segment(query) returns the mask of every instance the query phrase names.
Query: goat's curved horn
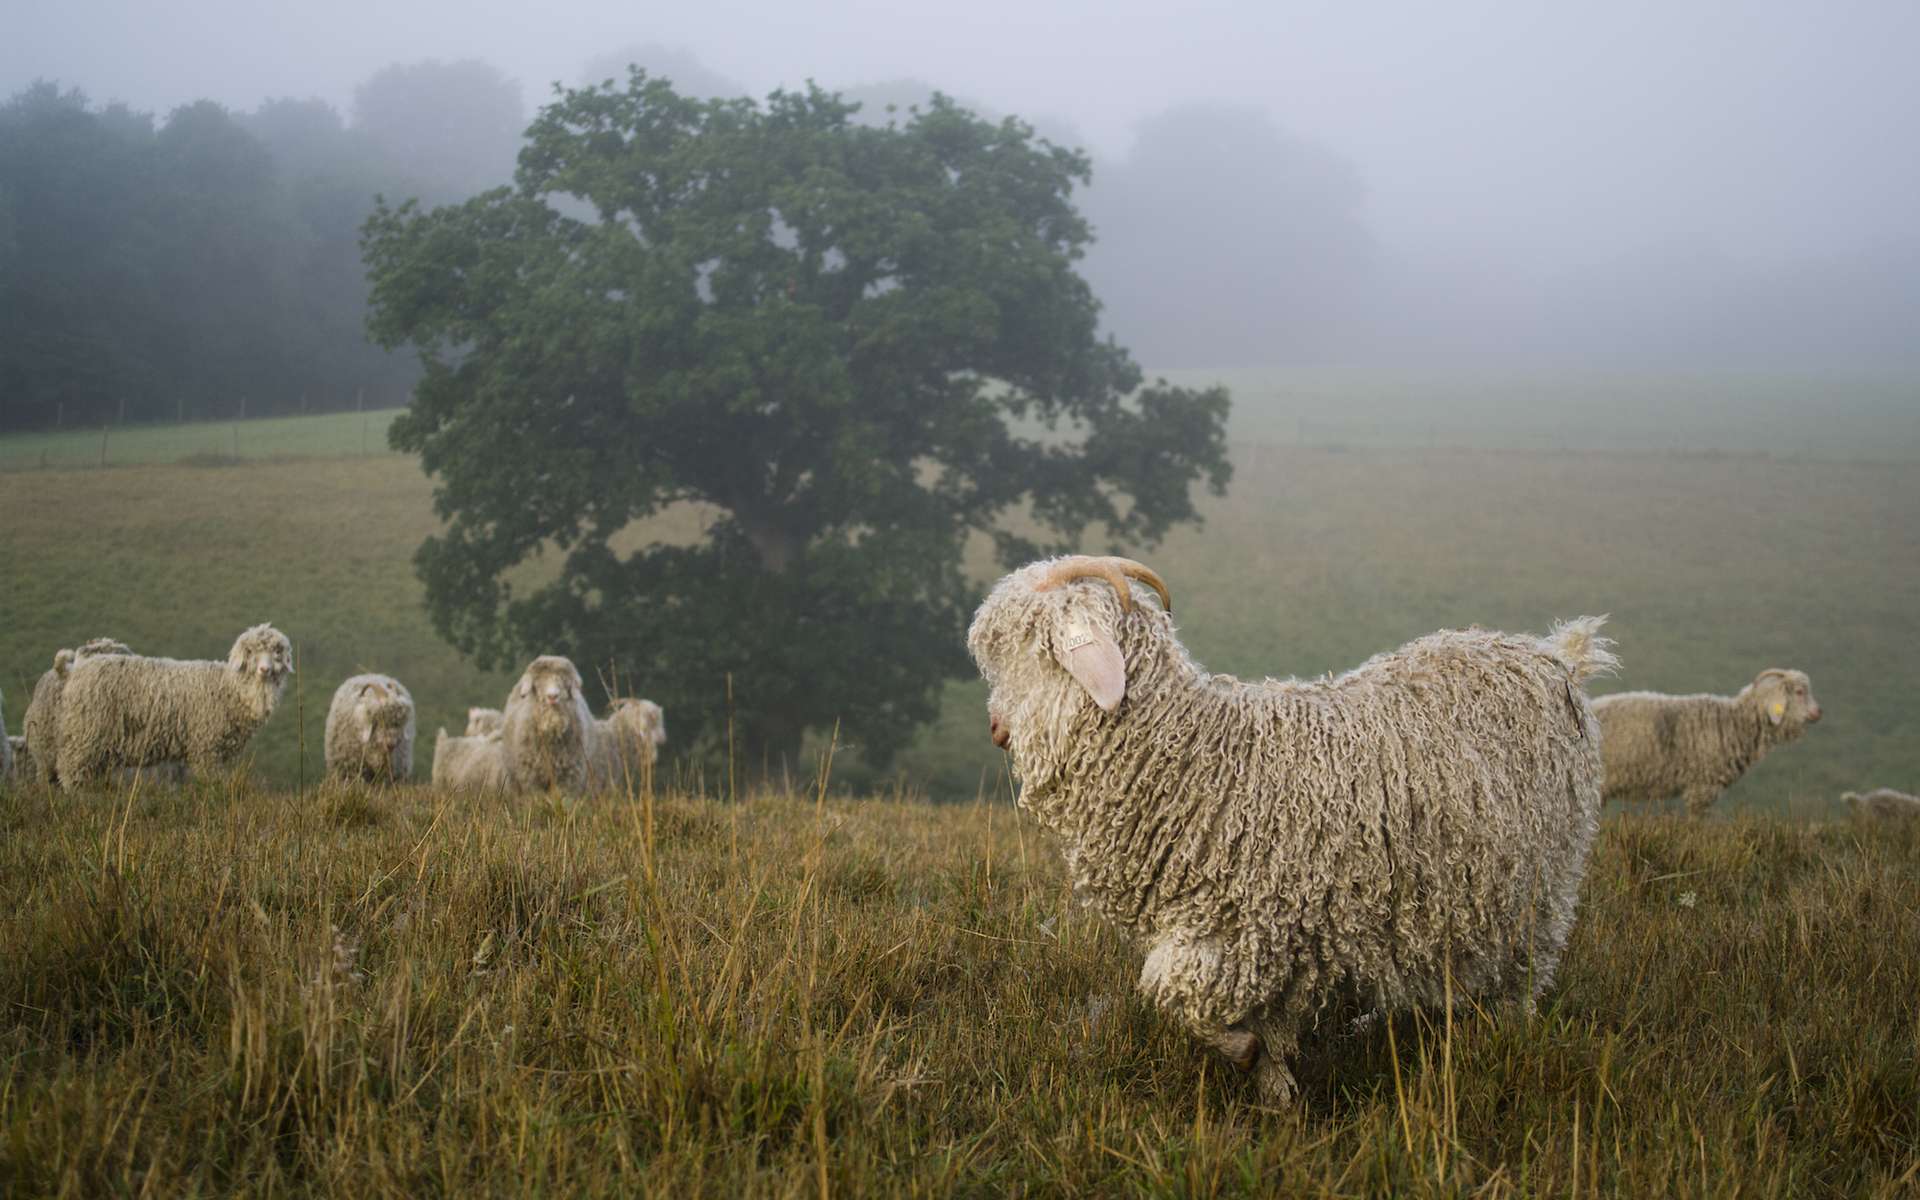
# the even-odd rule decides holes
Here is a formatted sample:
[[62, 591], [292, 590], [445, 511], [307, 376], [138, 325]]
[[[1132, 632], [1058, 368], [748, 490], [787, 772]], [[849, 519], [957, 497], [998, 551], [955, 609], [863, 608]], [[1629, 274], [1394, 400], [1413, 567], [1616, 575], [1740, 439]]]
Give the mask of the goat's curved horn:
[[1170, 593], [1164, 581], [1150, 568], [1134, 560], [1122, 557], [1073, 556], [1055, 564], [1035, 586], [1036, 590], [1048, 591], [1080, 578], [1099, 578], [1110, 584], [1117, 593], [1124, 611], [1130, 613], [1133, 603], [1128, 579], [1138, 580], [1152, 588], [1158, 595], [1165, 610], [1171, 612]]

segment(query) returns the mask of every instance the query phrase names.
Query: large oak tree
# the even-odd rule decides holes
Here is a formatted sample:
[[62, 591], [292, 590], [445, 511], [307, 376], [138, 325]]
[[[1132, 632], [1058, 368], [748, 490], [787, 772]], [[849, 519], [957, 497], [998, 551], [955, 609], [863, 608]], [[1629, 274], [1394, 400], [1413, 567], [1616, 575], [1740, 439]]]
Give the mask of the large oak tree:
[[[486, 666], [553, 649], [666, 703], [677, 739], [715, 727], [728, 675], [749, 762], [796, 755], [803, 730], [837, 723], [878, 760], [935, 713], [941, 681], [967, 672], [961, 638], [977, 589], [962, 569], [969, 538], [984, 534], [1008, 564], [1075, 543], [1094, 526], [1116, 547], [1149, 543], [1194, 514], [1192, 486], [1225, 487], [1226, 392], [1146, 384], [1124, 349], [1098, 335], [1099, 305], [1075, 267], [1091, 234], [1071, 199], [1089, 164], [1014, 120], [988, 124], [943, 98], [882, 128], [858, 123], [854, 106], [816, 89], [753, 100], [695, 101], [635, 69], [626, 84], [563, 92], [531, 124], [514, 185], [447, 208], [379, 207], [363, 232], [377, 338], [418, 348], [426, 374], [391, 440], [422, 457], [447, 527], [416, 555], [436, 628]], [[707, 515], [701, 538], [642, 542], [632, 524], [684, 503]], [[515, 570], [545, 552], [560, 555], [559, 573]]]

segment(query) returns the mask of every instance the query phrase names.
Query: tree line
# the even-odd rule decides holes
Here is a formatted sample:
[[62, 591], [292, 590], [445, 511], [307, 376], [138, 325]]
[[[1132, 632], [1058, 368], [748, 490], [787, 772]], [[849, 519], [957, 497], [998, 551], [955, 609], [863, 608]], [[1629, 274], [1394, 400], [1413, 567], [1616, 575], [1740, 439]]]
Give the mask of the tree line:
[[[159, 117], [38, 82], [0, 103], [0, 429], [133, 420], [216, 418], [403, 403], [419, 375], [411, 355], [384, 353], [364, 335], [367, 290], [358, 237], [377, 193], [441, 204], [509, 184], [530, 116], [517, 85], [485, 62], [423, 62], [387, 67], [359, 85], [347, 114], [320, 100], [272, 99], [244, 113], [201, 100]], [[1525, 275], [1481, 259], [1426, 258], [1375, 241], [1360, 172], [1337, 152], [1295, 136], [1258, 108], [1185, 103], [1142, 121], [1124, 157], [1091, 160], [1073, 201], [1090, 223], [1083, 273], [1101, 300], [1101, 325], [1155, 368], [1353, 362], [1597, 363], [1612, 366], [1911, 364], [1915, 346], [1901, 319], [1920, 297], [1920, 264], [1910, 246], [1767, 269], [1682, 242], [1586, 271]], [[736, 98], [751, 91], [681, 53], [635, 44], [587, 63], [579, 83], [619, 80], [634, 62], [693, 98]], [[934, 94], [923, 81], [898, 80], [841, 90], [866, 125], [905, 121]], [[1062, 148], [1084, 145], [1078, 130], [1039, 115], [1036, 131]], [[965, 107], [997, 120], [991, 109], [963, 97]]]
[[[387, 67], [361, 84], [346, 115], [322, 100], [272, 99], [245, 113], [202, 100], [158, 117], [41, 81], [0, 104], [0, 429], [281, 414], [403, 404], [420, 376], [413, 355], [386, 353], [365, 336], [367, 286], [358, 237], [378, 194], [436, 205], [509, 184], [529, 120], [518, 85], [484, 62], [424, 62]], [[1373, 249], [1362, 219], [1359, 179], [1338, 156], [1289, 137], [1263, 113], [1198, 105], [1173, 110], [1144, 125], [1133, 155], [1075, 180], [1075, 202], [1092, 220], [1085, 273], [1104, 303], [1103, 324], [1158, 365], [1224, 364], [1322, 344], [1371, 274]], [[734, 98], [748, 90], [656, 47], [633, 46], [589, 63], [582, 81], [624, 76], [626, 62], [651, 63], [693, 96]], [[927, 85], [905, 81], [846, 90], [866, 124], [904, 121], [933, 96]], [[1068, 149], [1082, 141], [1073, 129], [1040, 122], [1040, 133]]]
[[273, 99], [242, 113], [202, 99], [159, 118], [118, 103], [96, 104], [78, 90], [38, 81], [0, 103], [0, 429], [269, 415], [403, 403], [419, 373], [410, 356], [388, 354], [364, 332], [367, 290], [358, 235], [380, 192], [449, 200], [507, 179], [524, 122], [518, 89], [495, 69], [475, 62], [388, 67], [356, 92], [352, 122], [322, 100]]

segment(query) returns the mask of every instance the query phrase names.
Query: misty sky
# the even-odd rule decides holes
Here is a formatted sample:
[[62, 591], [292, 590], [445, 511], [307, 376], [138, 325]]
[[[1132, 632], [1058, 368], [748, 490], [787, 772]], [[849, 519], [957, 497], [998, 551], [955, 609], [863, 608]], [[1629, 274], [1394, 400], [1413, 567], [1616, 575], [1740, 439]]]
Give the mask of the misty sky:
[[1772, 263], [1920, 246], [1920, 1], [1608, 0], [1576, 5], [1503, 0], [1367, 3], [983, 0], [955, 7], [874, 0], [810, 5], [784, 0], [715, 0], [677, 5], [568, 0], [537, 5], [489, 0], [340, 0], [324, 5], [261, 4], [258, 0], [69, 0], [16, 7], [0, 47], [0, 84], [8, 93], [41, 76], [158, 111], [203, 95], [245, 109], [272, 95], [323, 96], [346, 110], [353, 86], [386, 63], [424, 58], [484, 57], [521, 80], [529, 109], [594, 55], [634, 42], [675, 46], [757, 93], [812, 77], [832, 87], [916, 77], [1000, 110], [1071, 123], [1101, 156], [1124, 155], [1135, 122], [1182, 100], [1256, 103], [1296, 135], [1319, 141], [1354, 162], [1367, 190], [1367, 214], [1382, 243], [1404, 254], [1457, 262], [1488, 256], [1517, 271], [1579, 267], [1672, 246]]

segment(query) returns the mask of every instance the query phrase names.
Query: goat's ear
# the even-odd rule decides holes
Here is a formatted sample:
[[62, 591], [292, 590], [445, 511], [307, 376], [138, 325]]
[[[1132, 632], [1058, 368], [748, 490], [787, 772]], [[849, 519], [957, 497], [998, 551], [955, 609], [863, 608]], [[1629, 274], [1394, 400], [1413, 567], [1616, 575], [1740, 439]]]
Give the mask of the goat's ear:
[[1766, 699], [1765, 710], [1771, 726], [1778, 726], [1783, 722], [1786, 709], [1787, 676], [1785, 672], [1778, 669], [1768, 669], [1760, 673], [1755, 680], [1755, 689]]
[[1106, 634], [1071, 621], [1061, 643], [1061, 663], [1103, 711], [1112, 712], [1125, 696], [1126, 682], [1124, 657], [1118, 645]]

